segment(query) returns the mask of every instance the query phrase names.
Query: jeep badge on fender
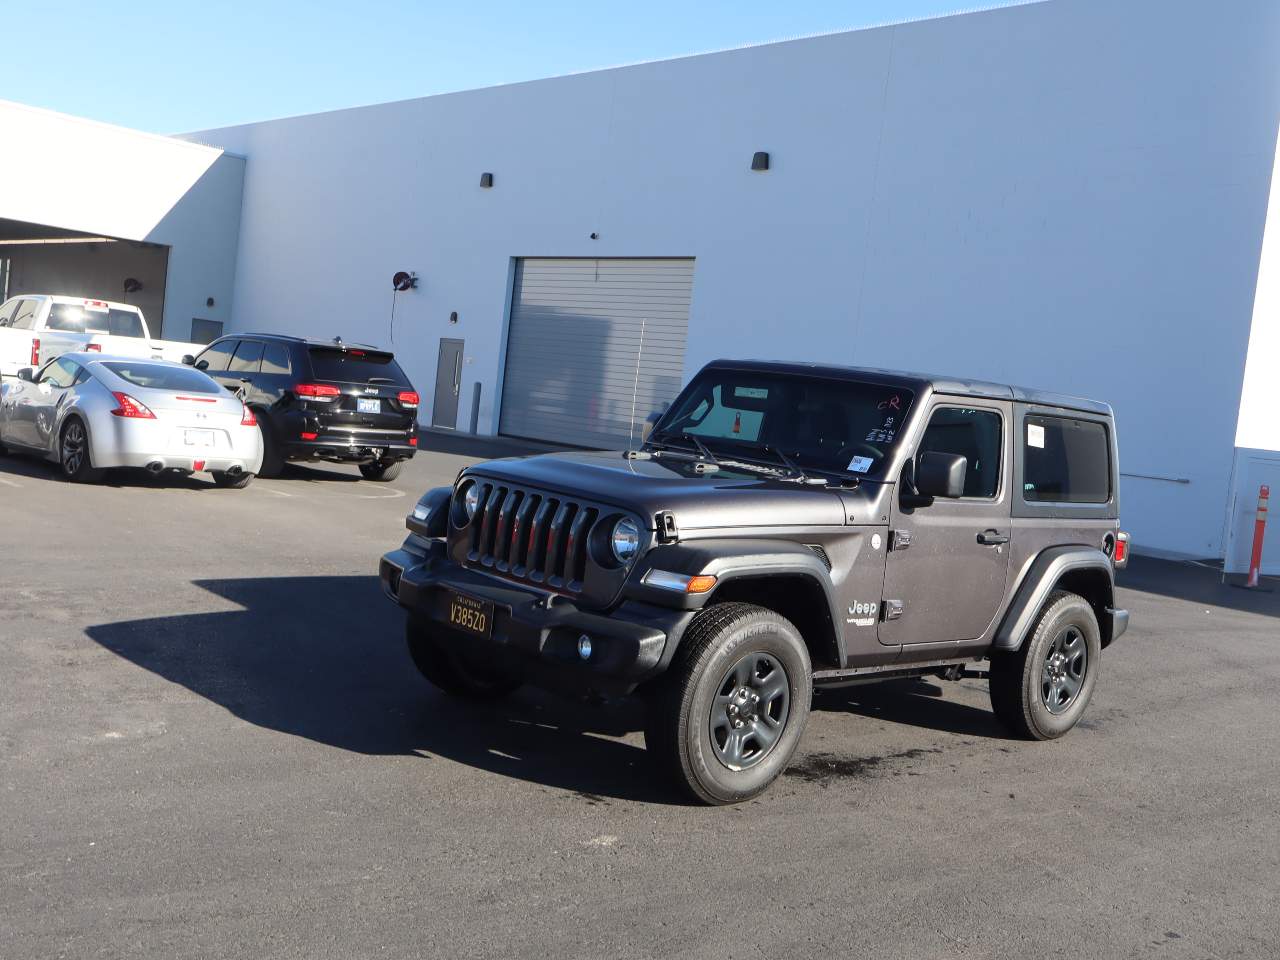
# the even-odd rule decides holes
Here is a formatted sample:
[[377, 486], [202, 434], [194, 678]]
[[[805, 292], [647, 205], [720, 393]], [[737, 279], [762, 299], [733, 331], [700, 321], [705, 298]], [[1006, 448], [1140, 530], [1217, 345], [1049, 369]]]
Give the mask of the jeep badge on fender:
[[1113, 411], [1104, 403], [1002, 385], [846, 367], [725, 360], [710, 363], [686, 386], [638, 449], [620, 453], [570, 452], [480, 463], [463, 471], [453, 486], [427, 491], [406, 521], [411, 534], [379, 566], [384, 592], [406, 610], [409, 652], [425, 677], [448, 693], [471, 698], [498, 698], [527, 683], [579, 694], [640, 695], [646, 704], [645, 742], [656, 763], [693, 797], [715, 805], [757, 796], [785, 769], [803, 735], [814, 687], [886, 676], [966, 676], [965, 665], [987, 658], [992, 706], [999, 720], [1021, 738], [1048, 739], [1067, 733], [1084, 713], [1099, 677], [1102, 651], [1127, 629], [1128, 612], [1115, 607], [1114, 571], [1126, 558], [1118, 525], [1118, 462]]

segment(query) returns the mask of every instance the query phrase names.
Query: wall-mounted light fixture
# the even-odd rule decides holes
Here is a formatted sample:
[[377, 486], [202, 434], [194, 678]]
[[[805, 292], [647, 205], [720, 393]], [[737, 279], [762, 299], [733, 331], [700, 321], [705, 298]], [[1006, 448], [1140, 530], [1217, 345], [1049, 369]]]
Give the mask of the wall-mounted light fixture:
[[211, 308], [215, 306], [215, 299], [211, 296], [206, 298], [206, 306]]
[[125, 294], [130, 294], [142, 290], [143, 286], [141, 282], [135, 278], [129, 277], [124, 280], [123, 285], [123, 290]]
[[480, 181], [480, 188], [490, 188], [493, 186], [494, 178], [492, 172], [485, 172], [481, 174]]
[[751, 171], [768, 171], [770, 168], [770, 157], [768, 152], [759, 151], [754, 153], [751, 165]]
[[449, 324], [458, 324], [458, 313], [455, 311], [451, 311], [449, 318]]
[[396, 292], [403, 292], [417, 287], [418, 283], [418, 279], [416, 273], [401, 271], [397, 271], [393, 277], [393, 290]]

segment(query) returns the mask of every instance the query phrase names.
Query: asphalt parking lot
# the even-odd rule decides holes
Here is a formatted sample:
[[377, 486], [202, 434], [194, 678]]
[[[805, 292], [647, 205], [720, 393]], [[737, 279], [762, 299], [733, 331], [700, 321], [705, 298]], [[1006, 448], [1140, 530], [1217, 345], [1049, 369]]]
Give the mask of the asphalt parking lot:
[[1082, 726], [1054, 744], [1010, 742], [992, 720], [983, 682], [902, 682], [821, 694], [796, 763], [761, 799], [723, 810], [689, 806], [648, 772], [634, 705], [594, 710], [527, 690], [496, 709], [449, 702], [418, 677], [403, 646], [400, 616], [377, 590], [376, 559], [403, 536], [403, 517], [423, 488], [449, 482], [468, 459], [459, 453], [423, 453], [394, 484], [364, 483], [353, 468], [300, 469], [236, 492], [193, 479], [70, 487], [34, 461], [0, 460], [0, 957], [877, 957], [1275, 957], [1280, 949], [1280, 595], [1221, 587], [1210, 570], [1138, 558], [1123, 580], [1133, 628], [1106, 653], [1098, 691]]

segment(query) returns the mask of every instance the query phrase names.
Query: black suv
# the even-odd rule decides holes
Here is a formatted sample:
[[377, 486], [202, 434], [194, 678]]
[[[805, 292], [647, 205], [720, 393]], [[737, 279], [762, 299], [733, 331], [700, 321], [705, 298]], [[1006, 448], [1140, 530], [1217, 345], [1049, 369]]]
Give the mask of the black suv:
[[366, 479], [388, 481], [399, 475], [403, 461], [413, 457], [418, 443], [416, 416], [420, 398], [391, 353], [369, 346], [345, 343], [339, 338], [323, 341], [276, 335], [249, 333], [219, 338], [197, 356], [183, 359], [233, 391], [242, 391], [246, 403], [254, 412], [263, 434], [264, 454], [259, 476], [276, 476], [285, 461], [321, 460], [357, 464]]
[[1098, 679], [1102, 651], [1126, 630], [1129, 614], [1115, 605], [1114, 569], [1125, 563], [1129, 538], [1118, 529], [1118, 467], [1113, 412], [1103, 403], [989, 383], [835, 366], [718, 361], [701, 370], [657, 423], [641, 449], [619, 453], [564, 453], [481, 463], [464, 470], [452, 487], [428, 491], [407, 520], [411, 536], [380, 563], [385, 592], [408, 611], [408, 649], [422, 674], [444, 690], [477, 698], [501, 695], [526, 682], [601, 694], [643, 693], [647, 700], [646, 744], [655, 757], [699, 800], [724, 804], [757, 795], [785, 768], [802, 736], [814, 687], [920, 675], [988, 677], [994, 713], [1014, 734], [1033, 739], [1061, 737], [1081, 718]]

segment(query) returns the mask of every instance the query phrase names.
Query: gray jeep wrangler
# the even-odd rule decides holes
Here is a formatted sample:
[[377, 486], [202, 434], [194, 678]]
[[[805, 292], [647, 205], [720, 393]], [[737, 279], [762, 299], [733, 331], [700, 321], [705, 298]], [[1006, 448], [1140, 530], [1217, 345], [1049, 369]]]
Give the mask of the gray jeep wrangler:
[[1111, 408], [1102, 403], [987, 383], [874, 370], [804, 364], [716, 361], [698, 372], [636, 450], [615, 453], [573, 452], [485, 462], [464, 470], [452, 487], [428, 491], [407, 520], [411, 535], [379, 565], [384, 591], [407, 611], [408, 650], [423, 675], [448, 693], [476, 698], [501, 697], [525, 682], [584, 694], [641, 695], [647, 700], [646, 748], [695, 799], [720, 805], [756, 796], [787, 767], [805, 728], [814, 688], [917, 675], [988, 676], [994, 714], [1013, 734], [1034, 740], [1061, 737], [1081, 718], [1096, 684], [1103, 650], [1127, 628], [1128, 614], [1114, 605], [1114, 570], [1126, 561], [1127, 535], [1118, 530], [1116, 438]]

